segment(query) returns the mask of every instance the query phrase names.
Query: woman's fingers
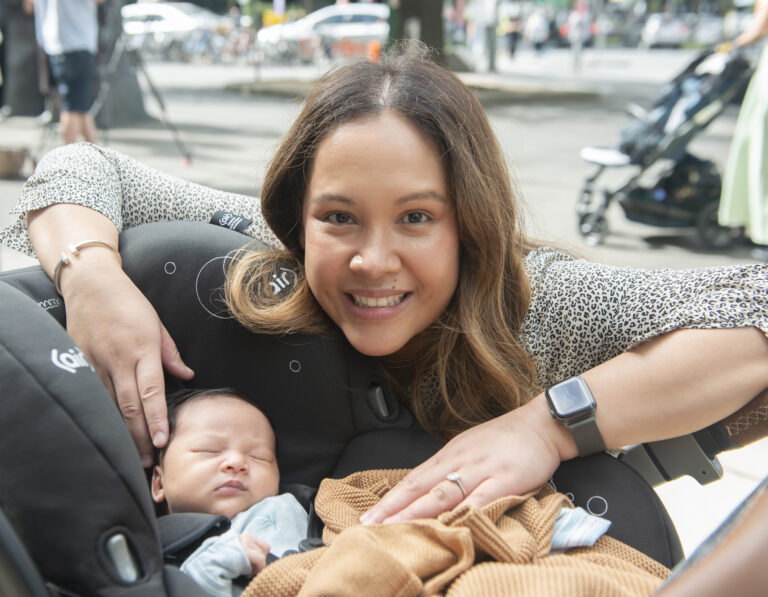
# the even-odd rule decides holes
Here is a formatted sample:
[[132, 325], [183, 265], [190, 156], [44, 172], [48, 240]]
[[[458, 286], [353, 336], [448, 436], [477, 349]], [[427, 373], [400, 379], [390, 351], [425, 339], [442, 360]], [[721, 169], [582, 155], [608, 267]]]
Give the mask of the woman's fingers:
[[154, 458], [154, 451], [137, 386], [134, 372], [130, 370], [121, 370], [115, 372], [112, 380], [115, 390], [117, 404], [127, 427], [139, 452], [142, 464], [146, 468], [152, 466]]
[[137, 362], [135, 371], [137, 391], [145, 423], [152, 445], [156, 448], [161, 448], [166, 444], [168, 437], [168, 430], [167, 409], [162, 364], [159, 354], [152, 352], [143, 357]]
[[75, 293], [67, 304], [68, 330], [77, 343], [88, 355], [103, 382], [115, 400], [138, 449], [144, 465], [151, 466], [155, 449], [164, 446], [169, 438], [163, 369], [164, 364], [171, 374], [182, 379], [189, 379], [195, 374], [182, 360], [174, 343], [151, 304], [123, 272], [119, 271], [107, 279], [88, 284], [89, 292]]
[[482, 507], [505, 495], [525, 493], [540, 486], [550, 478], [560, 462], [560, 456], [546, 430], [551, 421], [550, 413], [540, 404], [530, 403], [511, 412], [462, 433], [455, 437], [434, 456], [412, 471], [383, 497], [379, 503], [361, 516], [360, 522], [365, 525], [403, 521], [419, 518], [434, 517], [461, 504]]
[[171, 375], [180, 379], [188, 380], [194, 377], [194, 371], [184, 363], [176, 346], [173, 340], [165, 327], [161, 323], [161, 356], [162, 364]]
[[438, 467], [433, 464], [435, 456], [414, 469], [393, 488], [372, 508], [361, 516], [360, 522], [365, 525], [377, 524], [382, 522], [407, 508], [412, 504], [423, 498], [442, 480]]
[[[466, 498], [467, 487], [462, 492], [463, 482], [461, 488], [457, 482], [446, 479], [431, 487], [429, 491], [398, 512], [383, 519], [382, 523], [390, 523], [421, 518], [432, 518], [461, 504]], [[459, 475], [458, 480], [462, 480]]]

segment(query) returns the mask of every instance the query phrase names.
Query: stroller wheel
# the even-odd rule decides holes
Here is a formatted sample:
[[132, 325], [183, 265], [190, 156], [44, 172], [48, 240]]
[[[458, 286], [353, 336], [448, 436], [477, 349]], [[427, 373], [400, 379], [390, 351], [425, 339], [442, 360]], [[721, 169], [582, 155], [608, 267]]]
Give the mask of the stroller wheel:
[[608, 226], [607, 221], [604, 215], [597, 215], [593, 212], [587, 212], [580, 216], [579, 221], [579, 232], [587, 245], [596, 246], [603, 243], [608, 232]]
[[705, 206], [697, 215], [696, 226], [699, 239], [703, 245], [709, 248], [723, 250], [731, 247], [738, 242], [742, 240], [744, 233], [743, 228], [734, 228], [721, 226], [718, 222], [718, 201], [712, 201]]

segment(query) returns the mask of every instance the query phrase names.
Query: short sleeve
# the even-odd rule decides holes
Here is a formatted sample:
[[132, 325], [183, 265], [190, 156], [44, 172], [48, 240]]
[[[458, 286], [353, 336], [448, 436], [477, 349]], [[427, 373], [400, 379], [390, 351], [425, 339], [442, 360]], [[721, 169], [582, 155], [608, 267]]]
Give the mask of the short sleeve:
[[215, 190], [162, 173], [118, 152], [88, 144], [83, 143], [63, 146], [48, 153], [40, 162], [34, 173], [24, 185], [20, 199], [11, 212], [19, 214], [17, 219], [0, 232], [0, 243], [29, 255], [34, 255], [27, 233], [26, 212], [59, 203], [79, 204], [100, 212], [112, 221], [119, 230], [150, 222], [180, 220], [209, 221], [215, 212], [224, 211], [240, 215], [253, 221], [243, 232], [271, 246], [278, 247], [280, 243], [263, 220], [257, 198]]
[[575, 259], [553, 248], [541, 248], [531, 253], [525, 261], [531, 288], [531, 303], [521, 330], [521, 340], [537, 366], [536, 383], [542, 387], [581, 373], [653, 337], [681, 328], [726, 328], [756, 326], [768, 336], [768, 265], [760, 264], [681, 270], [646, 270], [611, 266]]

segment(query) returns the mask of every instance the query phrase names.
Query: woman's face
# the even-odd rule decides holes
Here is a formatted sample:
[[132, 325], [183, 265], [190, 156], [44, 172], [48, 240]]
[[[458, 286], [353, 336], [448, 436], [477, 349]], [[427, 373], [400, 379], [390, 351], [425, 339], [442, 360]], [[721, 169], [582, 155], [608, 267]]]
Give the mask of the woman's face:
[[308, 283], [318, 302], [358, 351], [371, 356], [390, 355], [400, 350], [416, 335], [436, 320], [446, 307], [456, 289], [459, 269], [459, 244], [455, 208], [449, 195], [443, 165], [435, 149], [408, 121], [392, 112], [341, 125], [320, 144], [312, 169], [303, 203], [302, 245], [305, 250], [305, 267]]

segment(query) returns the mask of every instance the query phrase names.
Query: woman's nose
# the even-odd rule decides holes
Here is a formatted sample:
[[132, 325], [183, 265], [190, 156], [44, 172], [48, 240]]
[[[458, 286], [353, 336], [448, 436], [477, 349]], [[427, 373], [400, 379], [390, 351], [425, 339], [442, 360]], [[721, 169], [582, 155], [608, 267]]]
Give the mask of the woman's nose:
[[349, 266], [352, 272], [372, 278], [378, 278], [396, 273], [401, 269], [402, 265], [397, 249], [392, 240], [382, 235], [372, 235], [357, 249], [351, 258]]

